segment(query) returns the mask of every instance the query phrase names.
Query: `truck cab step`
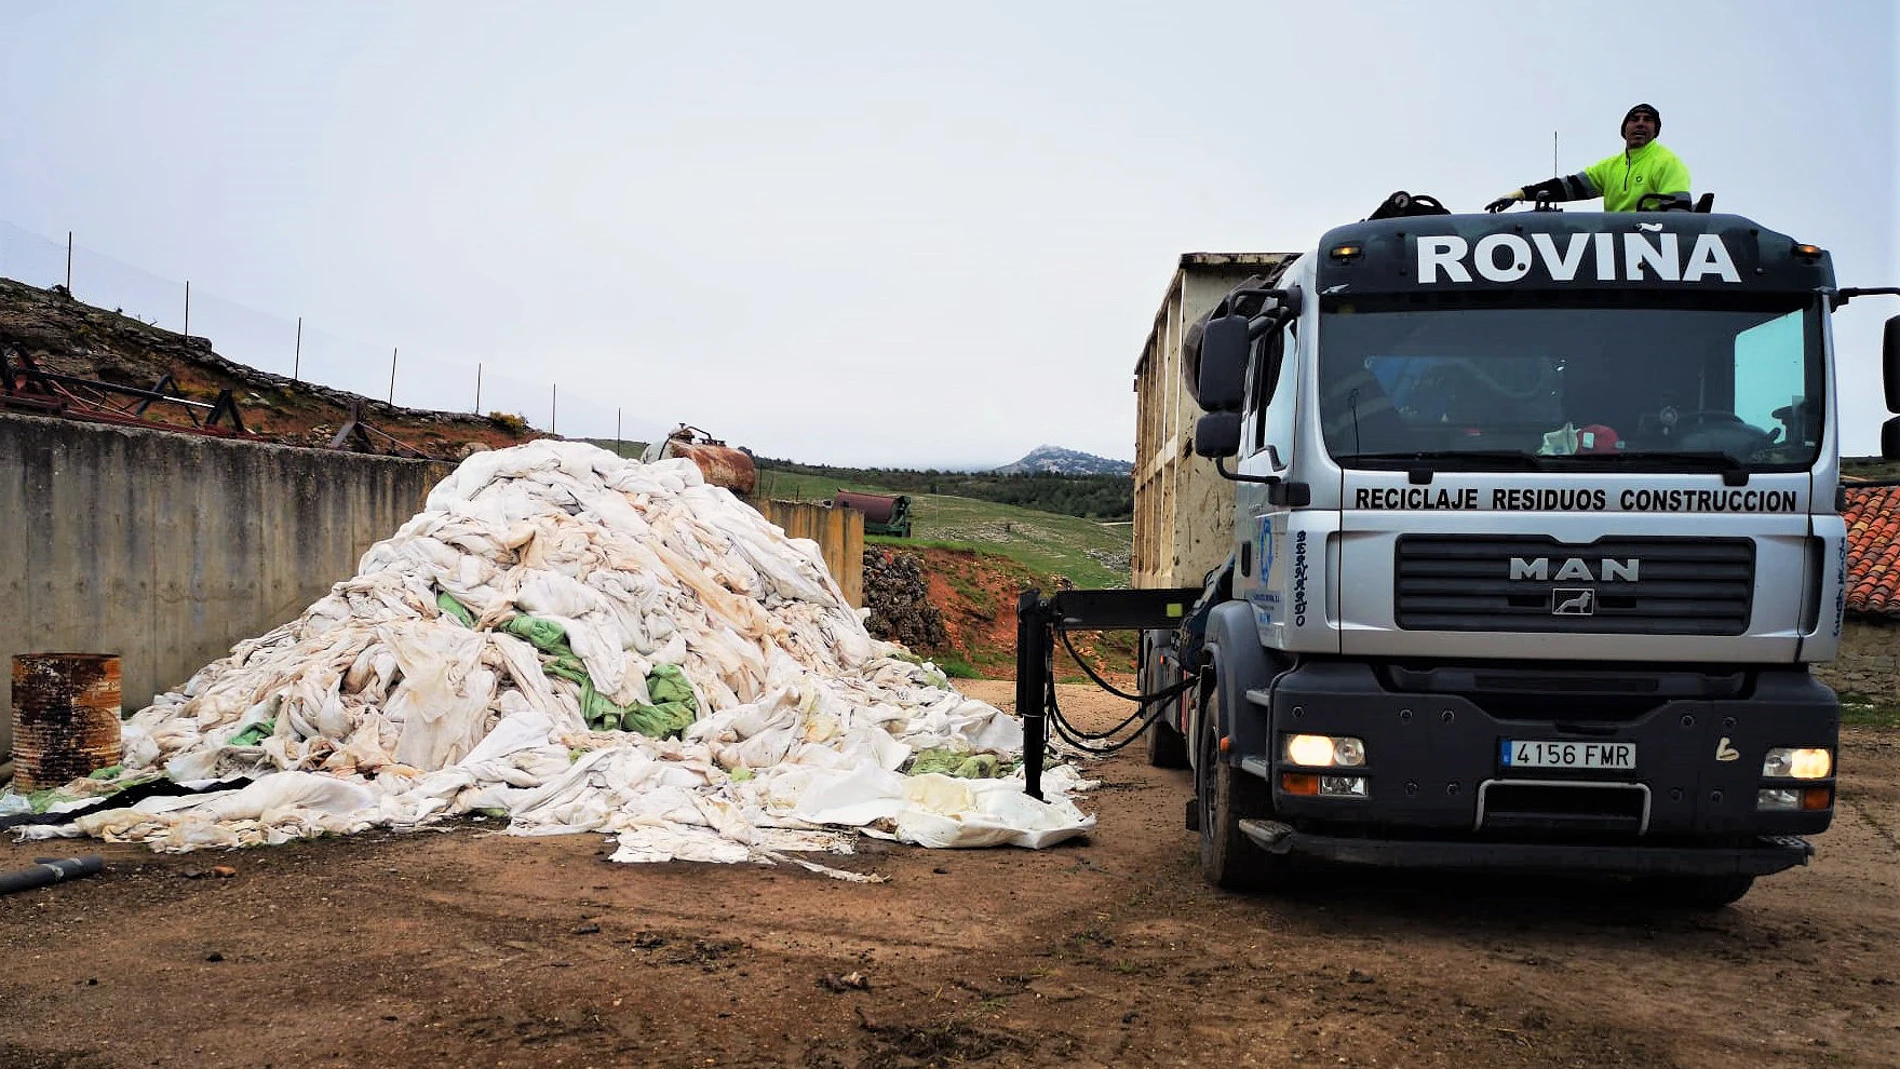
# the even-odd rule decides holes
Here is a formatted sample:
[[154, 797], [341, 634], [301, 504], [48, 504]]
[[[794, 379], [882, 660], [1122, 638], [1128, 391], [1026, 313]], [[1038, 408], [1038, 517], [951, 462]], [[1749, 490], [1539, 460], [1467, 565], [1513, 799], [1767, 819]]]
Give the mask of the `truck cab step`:
[[1286, 837], [1293, 834], [1295, 829], [1290, 825], [1279, 821], [1256, 819], [1243, 819], [1237, 823], [1240, 831], [1262, 847], [1271, 850]]

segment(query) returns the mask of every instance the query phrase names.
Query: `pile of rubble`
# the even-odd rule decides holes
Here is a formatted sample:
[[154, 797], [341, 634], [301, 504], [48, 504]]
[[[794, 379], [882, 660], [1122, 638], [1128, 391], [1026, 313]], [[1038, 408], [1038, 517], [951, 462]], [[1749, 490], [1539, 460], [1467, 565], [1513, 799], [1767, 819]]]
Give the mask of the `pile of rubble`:
[[948, 641], [940, 610], [929, 603], [927, 582], [916, 555], [876, 546], [865, 548], [863, 555], [863, 585], [865, 606], [869, 611], [865, 626], [872, 636], [914, 649], [941, 649]]
[[[1050, 845], [1093, 825], [1064, 794], [1083, 785], [1067, 768], [1045, 778], [1048, 801], [1028, 798], [1013, 768], [1023, 743], [1018, 721], [956, 692], [930, 665], [869, 636], [808, 540], [792, 540], [684, 461], [637, 464], [586, 444], [543, 441], [472, 456], [430, 494], [425, 510], [366, 553], [358, 571], [294, 621], [240, 645], [125, 724], [123, 769], [67, 788], [72, 823], [26, 829], [28, 836], [96, 836], [173, 850], [266, 843], [377, 826], [408, 828], [475, 810], [506, 816], [516, 835], [598, 831], [618, 837], [616, 860], [759, 860], [790, 850], [848, 851], [859, 833], [933, 846]], [[80, 797], [164, 779], [208, 792], [147, 797], [129, 807], [103, 808]], [[918, 764], [955, 772], [908, 773]]]

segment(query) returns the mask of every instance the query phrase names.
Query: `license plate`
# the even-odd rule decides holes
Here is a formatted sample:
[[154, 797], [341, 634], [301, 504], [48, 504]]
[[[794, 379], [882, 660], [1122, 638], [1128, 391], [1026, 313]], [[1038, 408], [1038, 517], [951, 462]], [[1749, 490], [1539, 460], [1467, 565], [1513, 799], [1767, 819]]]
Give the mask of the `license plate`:
[[1636, 744], [1625, 742], [1594, 742], [1527, 740], [1503, 740], [1501, 746], [1501, 762], [1503, 766], [1513, 768], [1560, 768], [1632, 770], [1636, 767]]

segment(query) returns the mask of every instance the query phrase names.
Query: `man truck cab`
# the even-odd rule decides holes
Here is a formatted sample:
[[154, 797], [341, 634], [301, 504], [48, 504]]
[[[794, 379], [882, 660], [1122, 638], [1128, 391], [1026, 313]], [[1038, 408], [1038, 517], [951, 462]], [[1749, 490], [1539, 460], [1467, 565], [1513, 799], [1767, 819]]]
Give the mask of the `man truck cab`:
[[[1142, 681], [1155, 706], [1151, 757], [1193, 765], [1204, 876], [1221, 887], [1291, 878], [1296, 856], [1378, 864], [1606, 872], [1646, 877], [1667, 897], [1715, 905], [1741, 897], [1756, 877], [1803, 863], [1833, 815], [1839, 701], [1808, 669], [1837, 651], [1845, 592], [1845, 531], [1837, 506], [1839, 425], [1829, 313], [1841, 301], [1827, 252], [1734, 215], [1535, 213], [1503, 216], [1418, 215], [1370, 220], [1330, 230], [1315, 249], [1227, 295], [1186, 341], [1182, 364], [1201, 415], [1192, 442], [1231, 485], [1232, 554], [1199, 591], [1180, 590], [1182, 626], [1147, 625]], [[1053, 613], [1053, 626], [1088, 626], [1087, 613]]]

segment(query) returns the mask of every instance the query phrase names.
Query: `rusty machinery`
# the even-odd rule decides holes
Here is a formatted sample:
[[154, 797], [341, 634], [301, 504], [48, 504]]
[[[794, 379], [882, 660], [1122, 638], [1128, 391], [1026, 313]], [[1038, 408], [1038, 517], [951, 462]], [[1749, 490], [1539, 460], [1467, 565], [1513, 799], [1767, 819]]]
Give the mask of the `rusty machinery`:
[[[49, 370], [18, 350], [0, 350], [0, 407], [51, 416], [247, 440], [268, 440], [246, 427], [231, 389], [221, 389], [214, 401], [208, 402], [186, 397], [171, 374], [164, 375], [148, 390]], [[426, 460], [438, 459], [363, 421], [360, 403], [351, 403], [345, 422], [327, 444], [332, 449]], [[184, 415], [189, 423], [175, 423], [152, 418], [155, 405], [158, 411]]]
[[741, 449], [731, 447], [699, 428], [681, 422], [662, 442], [651, 444], [642, 456], [644, 462], [675, 458], [690, 459], [701, 471], [708, 483], [725, 488], [741, 498], [750, 498], [756, 489], [757, 469], [752, 457]]
[[864, 533], [907, 538], [911, 536], [910, 498], [906, 495], [884, 495], [838, 489], [832, 503], [833, 508], [849, 507], [863, 513], [865, 518]]
[[[186, 398], [171, 375], [163, 375], [149, 390], [50, 371], [21, 352], [0, 350], [0, 401], [6, 408], [91, 421], [130, 425], [160, 426], [167, 429], [223, 437], [253, 439], [259, 437], [246, 429], [231, 390], [223, 389], [212, 403]], [[155, 404], [165, 411], [183, 414], [189, 421], [189, 426], [162, 422], [147, 417]]]

